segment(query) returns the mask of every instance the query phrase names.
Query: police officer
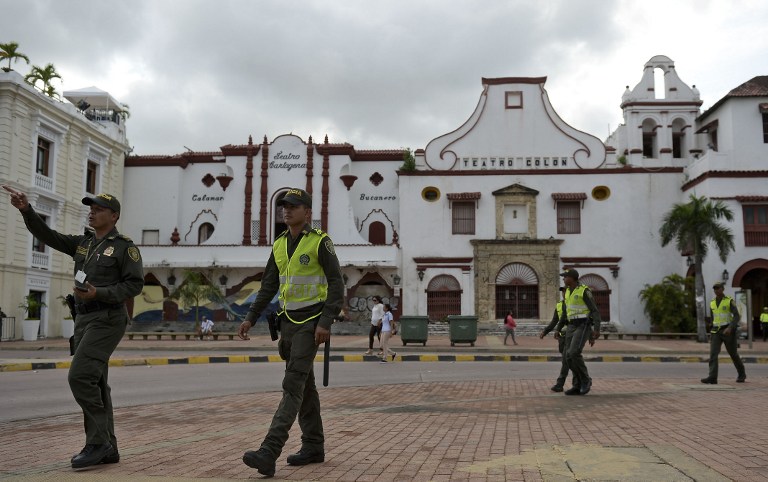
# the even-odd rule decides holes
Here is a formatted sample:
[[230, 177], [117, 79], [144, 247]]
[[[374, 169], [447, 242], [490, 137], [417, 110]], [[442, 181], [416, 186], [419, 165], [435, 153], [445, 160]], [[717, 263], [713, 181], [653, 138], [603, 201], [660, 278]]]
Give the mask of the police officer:
[[[543, 329], [540, 334], [540, 339], [543, 339], [547, 334], [553, 330], [560, 321], [561, 318], [565, 316], [566, 320], [560, 331], [555, 331], [555, 337], [558, 341], [558, 349], [561, 356], [561, 369], [555, 385], [551, 387], [551, 391], [556, 392], [563, 392], [565, 383], [569, 370], [567, 359], [565, 355], [565, 337], [567, 330], [567, 311], [564, 296], [565, 288], [561, 286], [559, 290], [562, 299], [557, 302], [553, 317], [548, 326]], [[575, 376], [572, 381], [575, 388]]]
[[744, 365], [737, 352], [737, 331], [740, 315], [733, 299], [724, 295], [724, 283], [720, 282], [713, 286], [715, 297], [710, 304], [712, 319], [712, 326], [710, 344], [709, 376], [700, 380], [706, 384], [717, 384], [718, 372], [718, 358], [723, 343], [736, 368], [738, 374], [736, 382], [741, 383], [745, 382], [746, 376]]
[[26, 195], [7, 186], [2, 187], [11, 194], [11, 204], [20, 210], [28, 230], [36, 237], [52, 248], [74, 258], [76, 313], [74, 340], [74, 352], [68, 376], [68, 380], [73, 396], [83, 411], [86, 436], [86, 444], [80, 453], [71, 458], [72, 468], [81, 468], [103, 463], [119, 463], [119, 454], [114, 429], [113, 409], [108, 381], [108, 361], [124, 334], [128, 319], [125, 300], [140, 294], [143, 287], [143, 269], [139, 251], [130, 239], [120, 234], [115, 227], [120, 215], [120, 203], [113, 195], [105, 194], [83, 198], [82, 203], [91, 207], [88, 220], [89, 227], [83, 235], [64, 235], [52, 230], [30, 205]]
[[768, 337], [768, 307], [764, 307], [760, 317], [761, 328], [763, 337], [764, 343]]
[[329, 340], [331, 324], [340, 311], [343, 303], [343, 283], [338, 260], [331, 240], [326, 233], [307, 224], [311, 216], [312, 198], [302, 189], [290, 189], [277, 204], [283, 207], [284, 221], [289, 228], [276, 238], [263, 275], [261, 289], [239, 329], [240, 339], [248, 339], [247, 334], [277, 292], [279, 293], [281, 338], [278, 343], [279, 355], [287, 362], [283, 382], [283, 395], [267, 435], [258, 450], [244, 452], [243, 462], [264, 475], [272, 476], [275, 472], [275, 461], [279, 457], [288, 438], [289, 430], [298, 416], [299, 423], [302, 433], [300, 451], [286, 458], [289, 465], [302, 465], [324, 462], [324, 436], [320, 410], [320, 402], [315, 382], [313, 362], [320, 344]]
[[592, 381], [590, 377], [581, 352], [588, 340], [591, 347], [599, 336], [600, 322], [600, 315], [591, 292], [587, 286], [579, 282], [579, 273], [574, 269], [570, 269], [560, 274], [564, 281], [565, 287], [566, 316], [562, 318], [555, 329], [560, 332], [567, 320], [567, 325], [564, 348], [568, 366], [573, 373], [575, 379], [574, 386], [565, 392], [566, 395], [586, 395], [591, 389]]

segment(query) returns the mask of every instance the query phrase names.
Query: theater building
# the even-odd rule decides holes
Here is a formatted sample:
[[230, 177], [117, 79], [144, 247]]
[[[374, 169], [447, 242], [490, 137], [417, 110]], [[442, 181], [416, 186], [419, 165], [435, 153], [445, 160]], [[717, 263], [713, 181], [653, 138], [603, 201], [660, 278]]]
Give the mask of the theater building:
[[[136, 156], [126, 159], [123, 231], [142, 246], [147, 286], [132, 308], [136, 321], [171, 320], [188, 316], [166, 297], [189, 270], [201, 271], [227, 295], [227, 306], [207, 305], [213, 317], [223, 320], [244, 312], [255, 295], [275, 237], [284, 229], [278, 199], [290, 186], [306, 189], [313, 197], [312, 225], [327, 231], [334, 241], [344, 275], [349, 316], [362, 321], [369, 317], [370, 297], [377, 293], [393, 304], [397, 315], [425, 315], [437, 321], [450, 314], [475, 314], [482, 321], [495, 321], [511, 310], [518, 320], [536, 322], [552, 318], [562, 268], [576, 268], [595, 293], [603, 318], [625, 331], [648, 331], [650, 327], [637, 294], [648, 284], [655, 284], [671, 273], [685, 274], [691, 269], [674, 246], [661, 247], [658, 233], [665, 213], [694, 194], [724, 201], [736, 214], [730, 225], [737, 248], [725, 264], [711, 251], [704, 264], [705, 283], [727, 279], [730, 291], [750, 287], [755, 308], [768, 303], [768, 196], [764, 190], [768, 173], [768, 81], [764, 75], [743, 83], [702, 113], [699, 92], [679, 79], [672, 59], [656, 55], [643, 66], [639, 83], [616, 100], [625, 120], [604, 142], [561, 119], [547, 96], [545, 77], [482, 78], [477, 105], [467, 107], [467, 121], [414, 151], [414, 170], [406, 167], [400, 149], [360, 150], [351, 145], [289, 134], [225, 145], [210, 152], [187, 152], [170, 156]], [[662, 85], [655, 84], [655, 71], [664, 72]]]

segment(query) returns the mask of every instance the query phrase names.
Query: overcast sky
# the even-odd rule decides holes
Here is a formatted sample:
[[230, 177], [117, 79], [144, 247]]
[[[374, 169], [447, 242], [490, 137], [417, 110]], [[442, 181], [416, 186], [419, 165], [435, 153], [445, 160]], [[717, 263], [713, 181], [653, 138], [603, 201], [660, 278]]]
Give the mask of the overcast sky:
[[[670, 56], [682, 81], [699, 89], [706, 109], [737, 85], [755, 76], [768, 74], [768, 3], [764, 0], [727, 1], [637, 0], [465, 0], [290, 0], [0, 0], [0, 42], [16, 41], [35, 66], [52, 62], [64, 79], [53, 83], [59, 92], [95, 85], [131, 106], [127, 132], [135, 154], [178, 154], [186, 150], [211, 151], [227, 144], [245, 144], [250, 134], [256, 142], [290, 132], [320, 142], [327, 133], [331, 142], [348, 142], [360, 149], [424, 148], [431, 139], [457, 128], [470, 116], [481, 93], [481, 77], [548, 77], [546, 87], [555, 110], [569, 124], [603, 139], [621, 122], [620, 100], [626, 85], [634, 86], [640, 79], [644, 63], [656, 54]], [[24, 75], [30, 68], [22, 62], [12, 66]]]

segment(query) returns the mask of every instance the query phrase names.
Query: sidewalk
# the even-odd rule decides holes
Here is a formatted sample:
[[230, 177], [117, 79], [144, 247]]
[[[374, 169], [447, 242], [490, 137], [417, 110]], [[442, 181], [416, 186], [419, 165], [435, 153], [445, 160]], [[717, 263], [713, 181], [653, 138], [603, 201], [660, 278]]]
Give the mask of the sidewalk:
[[[249, 341], [233, 340], [208, 341], [190, 340], [122, 340], [110, 362], [112, 366], [211, 363], [245, 363], [280, 362], [275, 343], [267, 336], [253, 336]], [[550, 336], [542, 340], [537, 337], [518, 337], [519, 346], [503, 345], [502, 335], [479, 335], [474, 347], [467, 344], [458, 344], [452, 347], [448, 335], [430, 335], [425, 346], [416, 343], [402, 346], [398, 336], [391, 347], [398, 353], [398, 359], [405, 361], [554, 361], [560, 360], [556, 341]], [[668, 339], [636, 340], [599, 339], [593, 347], [587, 346], [583, 353], [589, 362], [704, 362], [708, 360], [709, 344], [690, 340]], [[30, 342], [18, 341], [0, 343], [0, 372], [60, 368], [69, 368], [68, 341], [60, 338]], [[368, 338], [363, 336], [334, 336], [331, 342], [331, 360], [348, 362], [377, 361], [377, 356], [362, 356], [368, 347]], [[768, 363], [768, 343], [754, 341], [751, 350], [746, 340], [742, 340], [739, 353], [746, 363]], [[323, 357], [322, 348], [318, 354], [318, 361]], [[728, 357], [724, 348], [720, 357]]]

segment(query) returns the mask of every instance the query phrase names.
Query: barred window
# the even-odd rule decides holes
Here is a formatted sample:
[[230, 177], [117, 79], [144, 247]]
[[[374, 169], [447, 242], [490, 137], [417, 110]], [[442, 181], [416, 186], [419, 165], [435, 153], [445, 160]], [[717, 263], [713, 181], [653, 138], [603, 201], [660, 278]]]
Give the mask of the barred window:
[[557, 234], [580, 234], [580, 217], [581, 209], [579, 201], [561, 201], [557, 203]]
[[451, 203], [452, 215], [452, 234], [475, 234], [475, 201], [455, 201]]

